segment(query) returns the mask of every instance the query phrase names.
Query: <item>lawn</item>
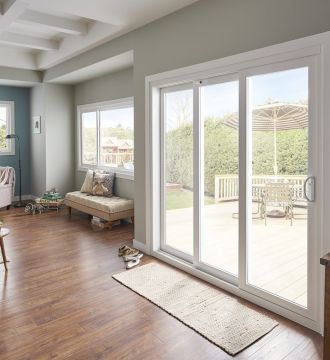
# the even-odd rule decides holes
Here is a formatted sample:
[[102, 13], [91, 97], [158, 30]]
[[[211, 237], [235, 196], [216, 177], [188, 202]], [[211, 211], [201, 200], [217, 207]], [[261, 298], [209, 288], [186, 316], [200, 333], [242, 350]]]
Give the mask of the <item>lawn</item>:
[[[168, 192], [166, 195], [166, 205], [167, 210], [170, 210], [184, 208], [188, 208], [193, 206], [193, 193], [190, 191], [176, 191], [174, 192]], [[204, 204], [207, 205], [214, 204], [214, 198], [208, 196], [204, 196]]]

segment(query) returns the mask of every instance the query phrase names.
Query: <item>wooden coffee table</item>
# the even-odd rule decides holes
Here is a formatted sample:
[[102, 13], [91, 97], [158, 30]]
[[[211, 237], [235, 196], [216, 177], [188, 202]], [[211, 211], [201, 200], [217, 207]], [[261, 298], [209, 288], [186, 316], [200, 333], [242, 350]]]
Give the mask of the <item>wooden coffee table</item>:
[[0, 244], [3, 261], [4, 266], [6, 271], [8, 271], [7, 264], [5, 263], [9, 262], [9, 261], [6, 256], [3, 239], [4, 239], [5, 235], [6, 237], [10, 232], [11, 231], [7, 228], [2, 227], [1, 229], [0, 227]]

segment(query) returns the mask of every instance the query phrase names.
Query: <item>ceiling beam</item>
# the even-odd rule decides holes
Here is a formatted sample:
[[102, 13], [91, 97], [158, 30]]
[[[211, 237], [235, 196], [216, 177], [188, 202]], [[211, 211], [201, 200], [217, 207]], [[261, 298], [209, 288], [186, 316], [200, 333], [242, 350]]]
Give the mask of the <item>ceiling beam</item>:
[[38, 38], [6, 32], [3, 32], [5, 33], [0, 34], [0, 43], [5, 44], [21, 47], [48, 51], [51, 50], [57, 50], [59, 47], [59, 43], [55, 41]]
[[87, 34], [88, 27], [86, 23], [83, 23], [78, 21], [66, 19], [60, 17], [42, 13], [40, 12], [30, 10], [26, 10], [17, 20], [17, 22], [31, 24], [36, 24], [60, 32], [73, 35], [83, 35]]
[[8, 29], [8, 28], [18, 17], [22, 15], [22, 14], [26, 9], [28, 5], [28, 4], [19, 0], [7, 0], [5, 1], [4, 1], [1, 8], [0, 27], [0, 32], [2, 32]]

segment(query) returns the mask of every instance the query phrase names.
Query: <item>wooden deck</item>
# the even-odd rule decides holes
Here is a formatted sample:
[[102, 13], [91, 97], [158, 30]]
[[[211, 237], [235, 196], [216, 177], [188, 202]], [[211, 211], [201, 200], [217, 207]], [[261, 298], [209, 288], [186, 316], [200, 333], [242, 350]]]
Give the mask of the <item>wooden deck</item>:
[[[267, 225], [257, 215], [253, 216], [249, 245], [248, 270], [248, 279], [249, 283], [305, 307], [307, 306], [307, 217], [305, 209], [298, 208], [294, 210], [295, 217], [290, 227], [290, 221], [283, 218], [267, 218]], [[236, 275], [238, 270], [238, 201], [233, 201], [206, 206], [204, 214], [205, 223], [204, 230], [204, 240], [202, 244], [202, 262]], [[186, 208], [167, 211], [167, 243], [172, 246], [187, 253], [192, 253], [192, 239], [193, 233], [192, 208]], [[253, 212], [257, 213], [257, 204], [253, 204]]]

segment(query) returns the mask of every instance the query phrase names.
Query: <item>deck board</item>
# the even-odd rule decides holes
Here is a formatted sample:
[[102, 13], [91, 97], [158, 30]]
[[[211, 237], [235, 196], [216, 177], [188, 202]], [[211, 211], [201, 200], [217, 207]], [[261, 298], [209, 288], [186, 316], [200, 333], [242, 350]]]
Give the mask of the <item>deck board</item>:
[[[249, 283], [295, 302], [305, 307], [307, 306], [307, 213], [305, 209], [300, 208], [293, 211], [299, 214], [297, 219], [293, 218], [293, 226], [290, 225], [290, 221], [284, 218], [268, 218], [266, 226], [264, 220], [253, 216], [249, 245], [250, 253], [248, 260], [250, 265], [248, 274], [249, 278]], [[238, 264], [238, 219], [236, 215], [238, 207], [237, 201], [232, 201], [204, 206], [204, 230], [202, 244], [202, 261], [217, 268], [221, 268], [230, 273], [237, 274]], [[167, 224], [167, 243], [188, 253], [192, 253], [193, 233], [191, 222], [193, 212], [192, 208], [168, 210], [166, 214]], [[253, 211], [257, 212], [257, 205], [253, 203]]]

